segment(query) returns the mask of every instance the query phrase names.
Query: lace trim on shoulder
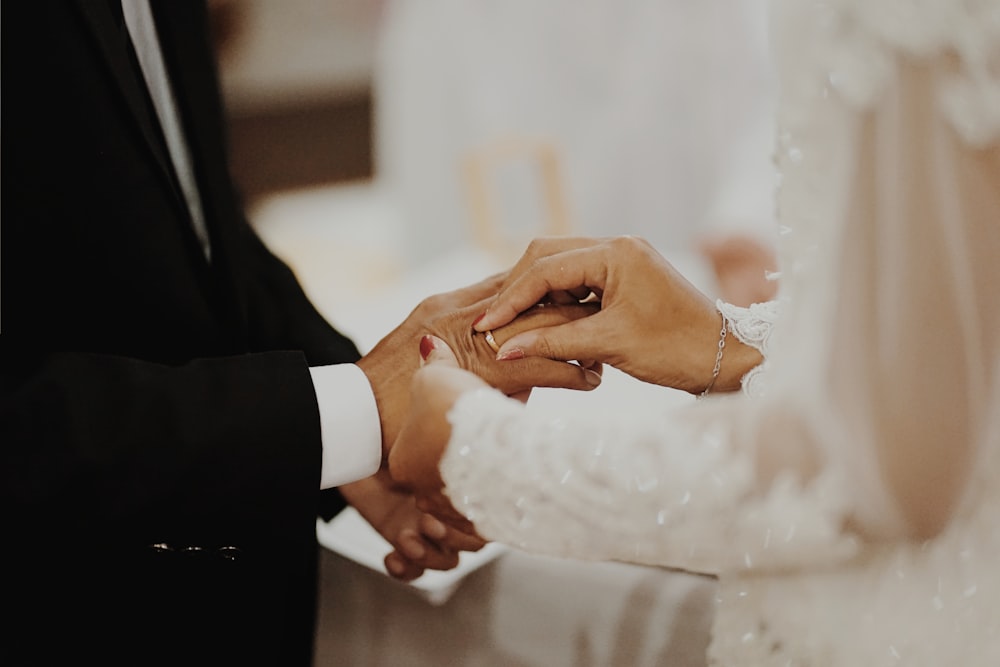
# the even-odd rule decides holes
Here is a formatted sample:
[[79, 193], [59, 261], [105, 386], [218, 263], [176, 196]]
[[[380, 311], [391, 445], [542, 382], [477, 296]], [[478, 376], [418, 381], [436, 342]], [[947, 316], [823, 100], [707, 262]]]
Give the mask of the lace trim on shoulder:
[[871, 106], [886, 83], [895, 74], [895, 54], [899, 52], [921, 58], [950, 53], [956, 56], [958, 67], [940, 86], [939, 101], [950, 122], [968, 143], [982, 147], [1000, 139], [1000, 2], [993, 0], [827, 0], [816, 4], [816, 18], [822, 36], [821, 63], [830, 86], [849, 103], [861, 107]]

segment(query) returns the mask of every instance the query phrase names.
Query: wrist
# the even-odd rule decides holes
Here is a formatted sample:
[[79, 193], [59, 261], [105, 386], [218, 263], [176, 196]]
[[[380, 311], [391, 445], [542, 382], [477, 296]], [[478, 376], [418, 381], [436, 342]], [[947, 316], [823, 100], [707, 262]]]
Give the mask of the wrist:
[[704, 377], [695, 394], [700, 398], [712, 393], [726, 393], [740, 390], [742, 378], [752, 369], [764, 361], [764, 357], [758, 349], [741, 341], [733, 332], [729, 319], [721, 311], [716, 311], [718, 316], [715, 327], [718, 332], [715, 336], [716, 342], [713, 368], [705, 383]]
[[341, 485], [337, 487], [345, 501], [346, 502], [357, 509], [357, 505], [363, 505], [363, 499], [369, 490], [370, 478], [360, 480]]
[[763, 355], [755, 348], [742, 342], [735, 336], [730, 334], [727, 338], [725, 352], [717, 379], [712, 391], [720, 393], [736, 391], [740, 391], [742, 378], [751, 370], [762, 363], [764, 359]]
[[402, 360], [391, 355], [387, 359], [378, 354], [377, 349], [356, 362], [356, 366], [365, 374], [371, 387], [377, 409], [381, 435], [382, 459], [386, 460], [389, 450], [397, 435], [408, 410], [411, 378], [417, 366], [415, 362], [410, 366]]

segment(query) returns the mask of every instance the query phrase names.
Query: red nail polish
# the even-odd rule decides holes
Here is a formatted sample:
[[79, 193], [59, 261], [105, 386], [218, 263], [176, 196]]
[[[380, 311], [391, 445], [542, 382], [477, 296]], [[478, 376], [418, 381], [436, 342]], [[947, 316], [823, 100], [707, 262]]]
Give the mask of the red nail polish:
[[485, 317], [486, 313], [487, 312], [484, 312], [477, 317], [476, 317], [474, 321], [472, 323], [470, 327], [474, 329], [476, 325], [477, 324]]
[[419, 347], [421, 356], [425, 361], [429, 355], [435, 348], [434, 339], [429, 335], [425, 335], [421, 338]]

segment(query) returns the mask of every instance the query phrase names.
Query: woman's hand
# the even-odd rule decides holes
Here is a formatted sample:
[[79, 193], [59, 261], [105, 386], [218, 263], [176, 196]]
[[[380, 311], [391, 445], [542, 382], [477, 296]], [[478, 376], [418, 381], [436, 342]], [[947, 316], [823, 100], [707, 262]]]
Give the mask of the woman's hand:
[[[600, 303], [596, 302], [580, 303], [563, 303], [540, 304], [527, 309], [510, 322], [488, 332], [493, 336], [493, 343], [486, 342], [486, 334], [478, 335], [474, 332], [474, 336], [479, 337], [496, 352], [509, 340], [524, 332], [554, 327], [594, 315], [600, 311]], [[587, 382], [595, 387], [600, 384], [603, 368], [601, 362], [590, 359], [575, 359], [567, 359], [583, 369], [583, 376]], [[511, 397], [526, 401], [531, 392], [530, 390], [510, 394]], [[513, 367], [519, 362], [530, 361], [530, 359], [511, 359]]]
[[444, 485], [438, 467], [450, 439], [451, 429], [447, 416], [461, 393], [490, 387], [487, 383], [472, 373], [461, 369], [454, 353], [442, 339], [428, 335], [421, 338], [420, 349], [423, 365], [413, 376], [409, 412], [398, 437], [391, 448], [388, 456], [389, 470], [394, 481], [414, 494], [419, 508], [433, 515], [463, 533], [476, 535], [473, 525], [454, 509], [444, 492]]
[[[634, 236], [607, 239], [545, 238], [534, 241], [508, 276], [498, 296], [473, 327], [481, 333], [506, 324], [539, 302], [563, 303], [590, 299], [600, 300], [600, 310], [595, 315], [565, 324], [526, 331], [512, 337], [499, 348], [499, 361], [538, 357], [560, 360], [585, 360], [607, 363], [641, 380], [698, 394], [711, 382], [723, 320], [711, 300], [687, 281], [647, 242]], [[738, 390], [741, 376], [762, 360], [758, 352], [729, 336], [715, 391]]]

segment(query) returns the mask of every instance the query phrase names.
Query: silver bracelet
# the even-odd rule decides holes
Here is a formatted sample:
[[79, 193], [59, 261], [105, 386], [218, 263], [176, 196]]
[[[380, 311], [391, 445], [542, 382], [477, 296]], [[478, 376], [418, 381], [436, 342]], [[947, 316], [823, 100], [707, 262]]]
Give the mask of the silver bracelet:
[[699, 400], [709, 394], [715, 383], [719, 375], [724, 351], [728, 328], [725, 316], [720, 312], [722, 323], [718, 345], [718, 349], [712, 374], [711, 380], [707, 386], [698, 396]]

